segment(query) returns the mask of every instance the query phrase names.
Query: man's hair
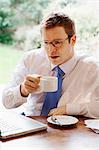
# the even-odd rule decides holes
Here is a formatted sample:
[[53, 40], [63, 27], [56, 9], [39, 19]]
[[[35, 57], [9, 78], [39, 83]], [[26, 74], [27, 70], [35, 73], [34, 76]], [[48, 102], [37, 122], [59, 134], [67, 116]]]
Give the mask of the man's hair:
[[66, 33], [70, 39], [75, 33], [75, 23], [74, 22], [69, 16], [62, 12], [51, 12], [41, 23], [41, 32], [43, 28], [48, 29], [50, 29], [56, 27], [58, 27], [59, 26], [64, 28]]

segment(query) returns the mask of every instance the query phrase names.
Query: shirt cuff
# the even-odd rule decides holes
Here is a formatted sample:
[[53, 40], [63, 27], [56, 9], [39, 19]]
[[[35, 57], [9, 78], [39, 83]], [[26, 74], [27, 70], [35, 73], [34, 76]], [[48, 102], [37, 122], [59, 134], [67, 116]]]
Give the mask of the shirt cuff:
[[80, 105], [76, 103], [71, 103], [73, 104], [67, 104], [66, 106], [66, 110], [68, 115], [79, 115], [80, 109]]

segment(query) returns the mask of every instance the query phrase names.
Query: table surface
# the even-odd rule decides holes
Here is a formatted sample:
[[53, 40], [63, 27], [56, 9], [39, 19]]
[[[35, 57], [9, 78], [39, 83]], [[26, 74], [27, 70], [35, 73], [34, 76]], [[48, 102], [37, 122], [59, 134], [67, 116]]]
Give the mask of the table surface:
[[48, 124], [47, 130], [42, 131], [19, 137], [5, 141], [0, 141], [0, 144], [1, 150], [18, 150], [18, 148], [22, 148], [24, 150], [99, 150], [99, 134], [94, 133], [91, 129], [86, 128], [84, 124], [84, 120], [87, 118], [82, 117], [78, 117], [79, 121], [75, 126], [67, 127], [61, 127], [47, 123], [47, 118], [45, 117], [37, 116], [33, 116], [32, 118]]

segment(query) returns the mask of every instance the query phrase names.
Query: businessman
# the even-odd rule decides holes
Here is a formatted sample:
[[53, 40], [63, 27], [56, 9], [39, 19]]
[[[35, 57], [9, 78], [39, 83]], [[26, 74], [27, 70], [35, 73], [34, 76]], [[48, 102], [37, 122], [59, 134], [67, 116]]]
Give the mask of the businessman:
[[[79, 53], [74, 49], [76, 42], [76, 35], [75, 24], [73, 20], [69, 16], [62, 12], [52, 12], [46, 17], [45, 17], [41, 23], [41, 31], [42, 41], [43, 45], [41, 49], [32, 50], [26, 53], [18, 64], [15, 70], [13, 75], [12, 80], [6, 87], [3, 92], [2, 100], [5, 107], [8, 108], [14, 108], [18, 107], [22, 105], [23, 107], [22, 113], [26, 115], [42, 115], [46, 116], [55, 115], [64, 115], [62, 114], [71, 115], [81, 115], [86, 116], [92, 118], [99, 118], [99, 66], [93, 58], [85, 55], [86, 54]], [[50, 75], [57, 76], [58, 80], [58, 90], [55, 92], [50, 92], [46, 93], [42, 92], [38, 93], [39, 84], [41, 76], [46, 76]]]

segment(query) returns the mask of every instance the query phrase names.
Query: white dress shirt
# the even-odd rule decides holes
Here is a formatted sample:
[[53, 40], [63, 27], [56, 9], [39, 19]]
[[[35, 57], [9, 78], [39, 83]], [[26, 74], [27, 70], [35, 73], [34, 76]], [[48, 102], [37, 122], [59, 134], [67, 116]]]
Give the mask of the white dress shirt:
[[[66, 111], [68, 115], [81, 115], [93, 118], [95, 118], [99, 117], [99, 68], [98, 64], [93, 58], [79, 53], [75, 53], [75, 55], [68, 61], [60, 66], [61, 69], [65, 72], [65, 76], [63, 80], [62, 89], [62, 95], [59, 101], [58, 106], [58, 107], [62, 106], [66, 106]], [[22, 108], [26, 115], [40, 115], [41, 110], [44, 100], [44, 93], [38, 93], [40, 94], [34, 93], [30, 94], [26, 99], [26, 97], [22, 97], [20, 93], [20, 85], [26, 75], [31, 74], [38, 74], [46, 76], [46, 75], [50, 75], [51, 71], [55, 66], [50, 63], [46, 54], [44, 50], [43, 49], [39, 49], [37, 50], [33, 50], [26, 53], [19, 64], [17, 66], [12, 78], [12, 80], [6, 88], [4, 89], [2, 98], [3, 100], [3, 104], [4, 104], [6, 108], [13, 108], [17, 107], [21, 105], [25, 107], [22, 107]]]

